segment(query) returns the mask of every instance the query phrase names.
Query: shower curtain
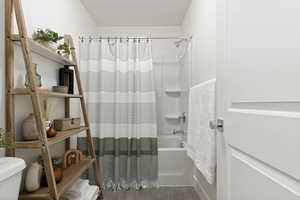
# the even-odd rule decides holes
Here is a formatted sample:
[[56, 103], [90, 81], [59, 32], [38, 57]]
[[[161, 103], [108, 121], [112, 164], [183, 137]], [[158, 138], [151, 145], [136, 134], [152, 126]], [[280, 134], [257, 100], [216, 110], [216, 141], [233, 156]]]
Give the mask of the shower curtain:
[[[97, 159], [101, 174], [102, 185], [104, 190], [114, 191], [127, 190], [132, 188], [137, 189], [153, 187], [157, 186], [158, 173], [157, 142], [157, 127], [155, 101], [155, 95], [153, 79], [153, 70], [151, 50], [151, 41], [147, 39], [102, 39], [98, 40], [84, 40], [80, 42], [80, 68], [83, 87], [85, 95], [93, 139], [95, 144]], [[79, 136], [77, 143], [78, 147], [82, 152], [87, 152], [86, 139]], [[94, 177], [90, 169], [89, 174], [90, 178]]]

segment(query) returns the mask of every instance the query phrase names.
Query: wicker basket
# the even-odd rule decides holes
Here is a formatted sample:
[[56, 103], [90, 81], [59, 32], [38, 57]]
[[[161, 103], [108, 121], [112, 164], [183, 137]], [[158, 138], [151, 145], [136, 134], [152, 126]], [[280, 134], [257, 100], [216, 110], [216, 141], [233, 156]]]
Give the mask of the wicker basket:
[[58, 131], [62, 131], [72, 129], [79, 128], [80, 126], [80, 118], [64, 118], [62, 119], [57, 119], [53, 121], [54, 123], [54, 129]]

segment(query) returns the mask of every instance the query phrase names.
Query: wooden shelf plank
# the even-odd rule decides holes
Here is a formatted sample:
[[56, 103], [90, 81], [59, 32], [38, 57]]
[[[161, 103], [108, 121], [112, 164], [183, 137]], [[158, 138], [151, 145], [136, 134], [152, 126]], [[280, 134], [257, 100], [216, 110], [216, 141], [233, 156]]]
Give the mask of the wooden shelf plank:
[[18, 148], [24, 148], [22, 149], [31, 148], [40, 148], [42, 147], [42, 143], [40, 141], [36, 140], [34, 141], [16, 141], [15, 143], [15, 147]]
[[[82, 98], [82, 95], [76, 94], [71, 94], [55, 92], [52, 91], [47, 89], [39, 89], [38, 88], [37, 93], [44, 96], [63, 97], [61, 98]], [[10, 94], [19, 95], [28, 95], [30, 94], [30, 90], [26, 88], [16, 88], [12, 90]]]
[[[80, 128], [68, 130], [66, 131], [58, 131], [56, 136], [52, 138], [48, 138], [48, 144], [51, 145], [55, 144], [64, 140], [72, 136], [82, 132], [88, 130], [88, 127], [80, 127]], [[38, 140], [34, 141], [19, 141], [15, 142], [16, 148], [38, 148], [42, 147], [42, 143]]]
[[[61, 197], [74, 183], [93, 163], [96, 160], [92, 159], [87, 159], [80, 162], [82, 163], [74, 165], [64, 170], [64, 176], [61, 182], [60, 181], [57, 185], [58, 196]], [[40, 200], [45, 199], [50, 199], [50, 196], [48, 187], [43, 187], [41, 188], [35, 192], [31, 193], [24, 192], [20, 194], [19, 199], [22, 200], [31, 200], [36, 199]]]
[[[29, 47], [31, 51], [43, 57], [53, 61], [59, 64], [70, 66], [72, 66], [76, 65], [76, 63], [60, 55], [53, 50], [44, 46], [30, 38], [28, 38], [29, 43]], [[12, 41], [16, 44], [20, 46], [20, 42], [17, 40], [12, 39]]]
[[80, 128], [68, 130], [66, 131], [59, 131], [56, 136], [57, 137], [49, 138], [48, 137], [48, 141], [50, 145], [60, 142], [72, 136], [82, 132], [88, 130], [88, 127], [80, 127]]

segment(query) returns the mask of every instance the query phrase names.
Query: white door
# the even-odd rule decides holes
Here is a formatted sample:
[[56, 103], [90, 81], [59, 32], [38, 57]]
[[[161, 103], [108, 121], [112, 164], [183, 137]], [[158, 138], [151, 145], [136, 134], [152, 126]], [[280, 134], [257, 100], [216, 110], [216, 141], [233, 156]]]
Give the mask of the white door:
[[300, 194], [300, 0], [217, 0], [217, 101], [217, 112], [219, 117], [224, 119], [224, 133], [218, 132], [218, 174], [218, 200], [300, 200]]

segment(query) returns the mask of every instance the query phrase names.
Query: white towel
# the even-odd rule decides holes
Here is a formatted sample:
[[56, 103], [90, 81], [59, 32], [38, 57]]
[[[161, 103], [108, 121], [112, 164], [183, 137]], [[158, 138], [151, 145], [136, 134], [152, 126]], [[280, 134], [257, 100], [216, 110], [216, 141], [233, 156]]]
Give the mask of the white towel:
[[78, 193], [82, 194], [80, 193], [84, 192], [84, 190], [89, 184], [89, 180], [85, 179], [78, 179], [69, 189], [68, 191], [70, 191]]
[[82, 198], [77, 196], [75, 193], [66, 193], [59, 199], [64, 200], [82, 200]]
[[[99, 187], [94, 185], [93, 185], [89, 186], [89, 187], [83, 199], [81, 200], [92, 200], [97, 199], [99, 191]], [[95, 197], [96, 195], [96, 199]]]
[[195, 86], [190, 89], [189, 108], [188, 131], [188, 137], [187, 152], [188, 154], [194, 162], [197, 168], [199, 169], [206, 179], [208, 183], [213, 184], [215, 180], [216, 168], [216, 141], [215, 131], [210, 129], [209, 124], [209, 120], [215, 120], [215, 84], [217, 80], [213, 79]]
[[78, 179], [72, 186], [72, 187], [67, 190], [64, 194], [61, 199], [64, 200], [82, 200], [89, 186], [89, 182], [88, 180]]
[[96, 190], [96, 194], [95, 192], [94, 196], [92, 196], [91, 200], [97, 200], [99, 195], [99, 191], [100, 193], [99, 189], [99, 187], [97, 192]]

